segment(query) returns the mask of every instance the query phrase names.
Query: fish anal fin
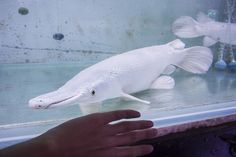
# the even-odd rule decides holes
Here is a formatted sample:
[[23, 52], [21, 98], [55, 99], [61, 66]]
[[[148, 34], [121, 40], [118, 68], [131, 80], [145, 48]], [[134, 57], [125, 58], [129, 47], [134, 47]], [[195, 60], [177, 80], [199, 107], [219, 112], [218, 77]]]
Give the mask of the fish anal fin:
[[207, 47], [214, 45], [216, 42], [217, 44], [217, 41], [207, 36], [206, 35], [203, 39], [203, 45]]
[[169, 76], [160, 76], [162, 77], [158, 77], [152, 84], [150, 88], [153, 89], [170, 89], [174, 88], [175, 84], [175, 82], [173, 78]]
[[176, 69], [177, 68], [173, 65], [168, 65], [170, 66], [167, 66], [163, 72], [163, 74], [168, 75], [172, 74]]
[[122, 93], [122, 96], [126, 99], [127, 99], [131, 100], [136, 101], [147, 104], [150, 104], [150, 102], [145, 100], [140, 99], [131, 95], [124, 93]]

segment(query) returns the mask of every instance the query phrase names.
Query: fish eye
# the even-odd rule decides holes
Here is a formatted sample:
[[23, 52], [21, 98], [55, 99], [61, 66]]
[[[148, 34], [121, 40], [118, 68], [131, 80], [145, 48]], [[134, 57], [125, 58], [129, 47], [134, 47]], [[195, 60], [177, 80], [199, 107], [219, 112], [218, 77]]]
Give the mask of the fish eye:
[[39, 102], [42, 102], [42, 100], [39, 100]]
[[38, 108], [41, 108], [43, 106], [39, 105], [38, 104]]
[[94, 95], [95, 95], [95, 90], [92, 90], [91, 94]]

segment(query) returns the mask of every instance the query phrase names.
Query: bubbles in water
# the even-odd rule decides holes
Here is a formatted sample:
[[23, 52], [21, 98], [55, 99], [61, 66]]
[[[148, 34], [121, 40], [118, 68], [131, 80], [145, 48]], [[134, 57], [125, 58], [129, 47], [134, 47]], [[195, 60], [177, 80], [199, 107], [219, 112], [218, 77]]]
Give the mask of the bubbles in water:
[[28, 9], [24, 7], [20, 7], [18, 10], [18, 13], [22, 15], [26, 15], [30, 12], [29, 11]]
[[218, 15], [218, 14], [217, 10], [212, 9], [208, 10], [208, 11], [207, 15], [211, 18], [216, 20]]
[[64, 37], [65, 36], [61, 33], [57, 33], [53, 35], [53, 39], [58, 40], [62, 40]]

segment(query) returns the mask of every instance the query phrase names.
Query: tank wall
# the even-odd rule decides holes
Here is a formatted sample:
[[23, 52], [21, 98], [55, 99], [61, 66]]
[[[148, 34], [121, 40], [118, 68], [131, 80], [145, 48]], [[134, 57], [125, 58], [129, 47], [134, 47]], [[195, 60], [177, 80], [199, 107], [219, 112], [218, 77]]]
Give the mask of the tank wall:
[[[206, 12], [210, 9], [215, 9], [219, 10], [220, 0], [163, 0], [121, 0], [117, 1], [105, 0], [49, 0], [0, 0], [0, 63], [43, 63], [71, 61], [100, 60], [109, 56], [136, 48], [158, 44], [162, 44], [170, 41], [176, 38], [171, 31], [171, 23], [178, 17], [184, 15], [195, 16], [200, 11]], [[18, 10], [22, 7], [28, 8], [28, 10]], [[198, 41], [198, 39], [191, 39], [190, 42]]]

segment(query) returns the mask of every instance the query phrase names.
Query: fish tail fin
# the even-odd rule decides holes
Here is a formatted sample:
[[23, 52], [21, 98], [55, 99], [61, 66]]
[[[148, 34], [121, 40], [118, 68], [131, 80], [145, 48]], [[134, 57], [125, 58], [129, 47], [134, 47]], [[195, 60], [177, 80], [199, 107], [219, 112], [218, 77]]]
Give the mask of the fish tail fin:
[[175, 35], [182, 38], [191, 38], [198, 37], [203, 35], [200, 30], [201, 30], [201, 28], [199, 22], [195, 21], [192, 17], [187, 16], [183, 16], [174, 21], [173, 25], [172, 26], [172, 30]]
[[197, 73], [199, 74], [207, 72], [211, 65], [213, 60], [213, 56], [211, 51], [209, 48], [201, 46], [197, 46], [189, 48], [183, 50], [184, 57], [183, 58], [176, 66], [177, 66], [189, 72], [193, 73]]

